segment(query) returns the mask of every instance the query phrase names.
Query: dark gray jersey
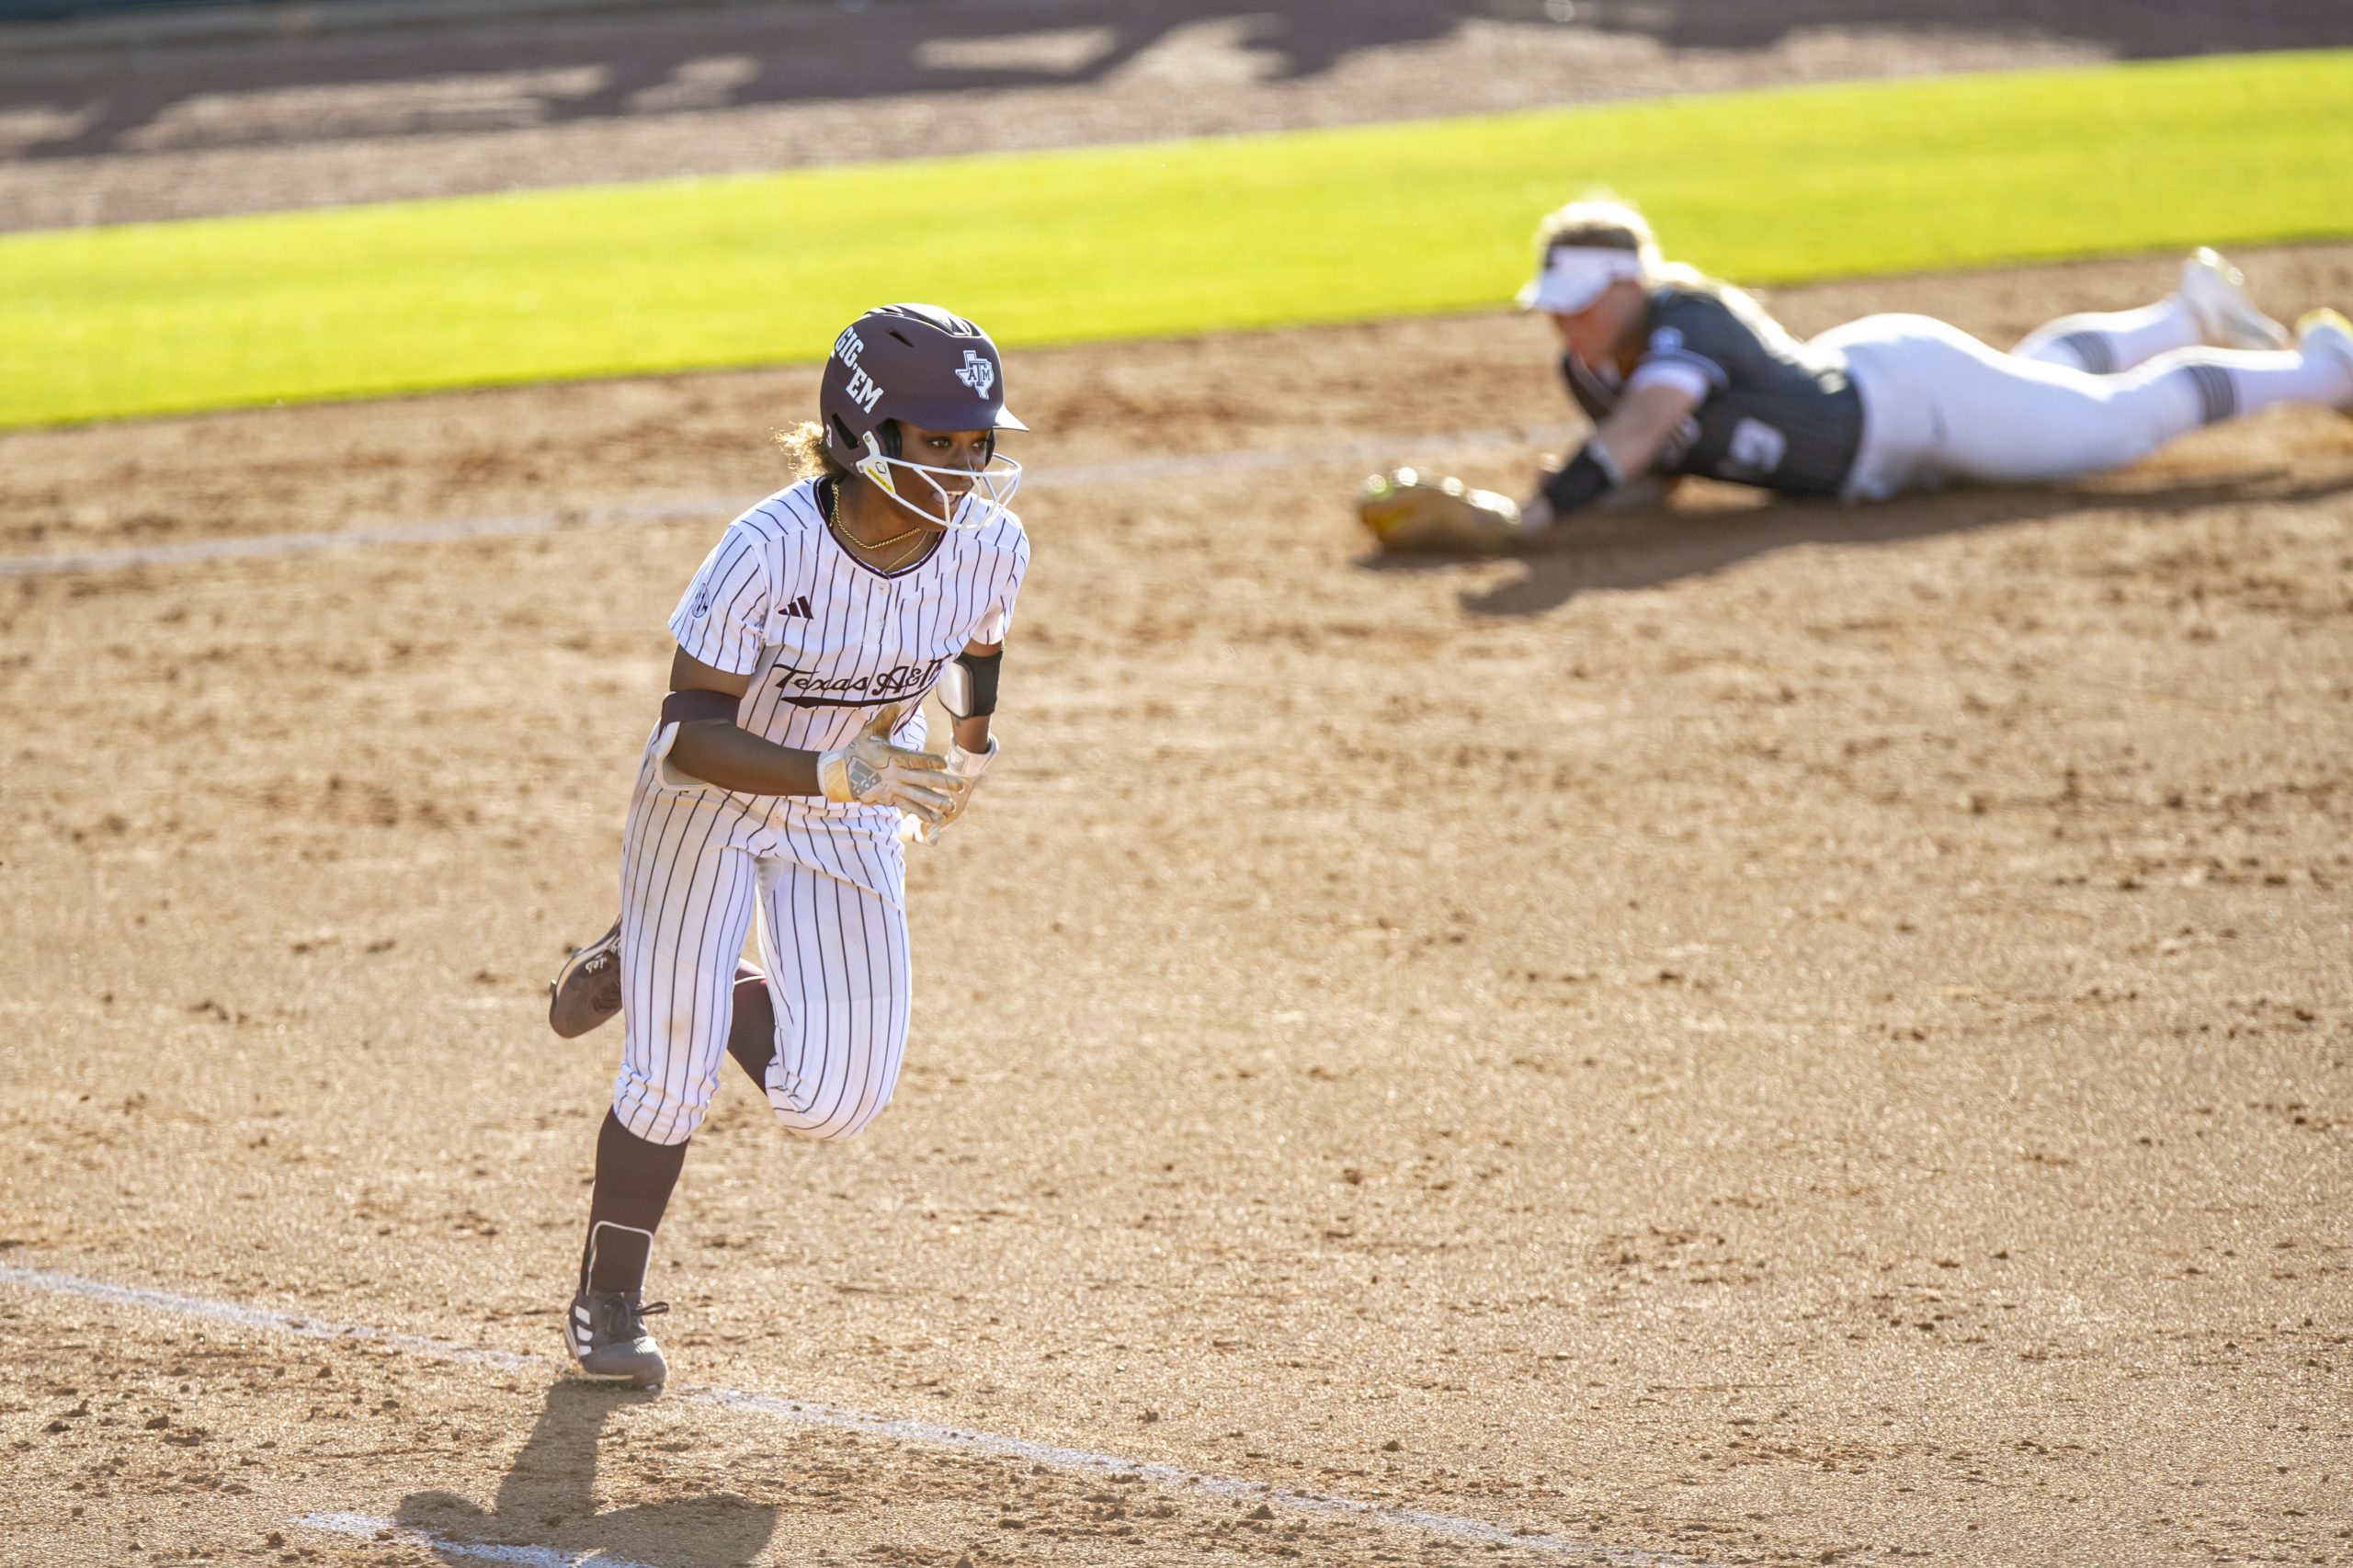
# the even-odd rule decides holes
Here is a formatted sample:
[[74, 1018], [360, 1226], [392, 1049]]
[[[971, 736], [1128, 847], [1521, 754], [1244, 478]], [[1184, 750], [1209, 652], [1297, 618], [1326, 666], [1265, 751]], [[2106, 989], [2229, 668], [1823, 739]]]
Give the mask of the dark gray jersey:
[[1623, 382], [1606, 380], [1564, 354], [1562, 366], [1574, 399], [1597, 424], [1617, 406], [1626, 384], [1642, 381], [1646, 368], [1703, 392], [1702, 401], [1668, 438], [1653, 465], [1661, 472], [1699, 475], [1800, 495], [1837, 494], [1853, 464], [1862, 434], [1862, 407], [1841, 355], [1799, 343], [1745, 295], [1671, 283], [1650, 295], [1642, 356]]

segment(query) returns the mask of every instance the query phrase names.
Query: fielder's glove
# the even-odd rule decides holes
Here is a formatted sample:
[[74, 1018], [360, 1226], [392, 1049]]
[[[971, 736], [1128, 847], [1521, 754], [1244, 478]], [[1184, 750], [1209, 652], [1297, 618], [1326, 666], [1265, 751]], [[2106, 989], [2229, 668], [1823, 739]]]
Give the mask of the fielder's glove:
[[1509, 498], [1495, 492], [1466, 487], [1459, 479], [1426, 474], [1412, 468], [1401, 468], [1368, 479], [1357, 503], [1359, 517], [1383, 553], [1430, 552], [1498, 553], [1509, 550], [1524, 538], [1519, 506]]
[[953, 744], [946, 758], [946, 772], [957, 782], [951, 802], [936, 822], [910, 814], [902, 818], [900, 838], [927, 846], [936, 845], [941, 835], [961, 818], [976, 786], [1000, 749], [997, 737], [992, 734], [984, 751], [973, 753]]
[[889, 806], [935, 824], [960, 804], [971, 782], [949, 772], [944, 758], [932, 753], [896, 745], [889, 739], [902, 713], [898, 707], [883, 709], [847, 745], [818, 754], [817, 773], [825, 798], [831, 801]]

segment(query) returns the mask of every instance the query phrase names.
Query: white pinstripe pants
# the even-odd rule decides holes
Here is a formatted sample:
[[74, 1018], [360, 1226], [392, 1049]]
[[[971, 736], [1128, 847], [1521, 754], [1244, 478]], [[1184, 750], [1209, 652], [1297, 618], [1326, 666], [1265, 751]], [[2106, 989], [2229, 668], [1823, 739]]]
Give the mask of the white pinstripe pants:
[[[701, 1125], [725, 1061], [737, 960], [756, 914], [759, 950], [777, 1021], [776, 1048], [766, 1086], [771, 1108], [789, 1131], [813, 1138], [847, 1138], [884, 1109], [895, 1086], [907, 1031], [910, 994], [907, 934], [903, 909], [881, 894], [781, 854], [778, 831], [749, 822], [741, 804], [718, 791], [665, 789], [642, 776], [625, 832], [621, 873], [622, 1060], [614, 1085], [614, 1115], [632, 1134], [657, 1144], [682, 1143]], [[858, 858], [888, 856], [888, 871], [901, 872], [896, 839], [860, 837]]]

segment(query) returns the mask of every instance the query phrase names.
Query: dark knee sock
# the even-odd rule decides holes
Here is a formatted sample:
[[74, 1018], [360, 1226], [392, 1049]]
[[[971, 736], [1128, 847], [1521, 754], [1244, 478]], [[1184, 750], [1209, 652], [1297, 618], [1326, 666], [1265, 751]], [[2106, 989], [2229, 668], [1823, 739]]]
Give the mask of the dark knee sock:
[[757, 970], [740, 964], [733, 990], [733, 1017], [728, 1044], [729, 1053], [750, 1076], [756, 1087], [765, 1094], [767, 1068], [775, 1054], [775, 1014], [765, 981]]
[[688, 1144], [661, 1145], [635, 1136], [608, 1110], [598, 1135], [588, 1238], [584, 1246], [581, 1272], [587, 1288], [599, 1291], [641, 1290], [645, 1278], [654, 1232], [657, 1230], [684, 1163]]

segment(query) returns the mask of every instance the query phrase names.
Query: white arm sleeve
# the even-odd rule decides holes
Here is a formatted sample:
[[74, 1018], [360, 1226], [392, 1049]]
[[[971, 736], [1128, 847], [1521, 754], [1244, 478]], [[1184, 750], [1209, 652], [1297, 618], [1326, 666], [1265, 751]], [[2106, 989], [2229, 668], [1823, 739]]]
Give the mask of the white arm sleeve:
[[1684, 359], [1652, 358], [1639, 363], [1627, 379], [1626, 390], [1630, 392], [1646, 386], [1658, 385], [1672, 387], [1689, 395], [1695, 407], [1705, 401], [1715, 386], [1707, 374], [1695, 364]]

